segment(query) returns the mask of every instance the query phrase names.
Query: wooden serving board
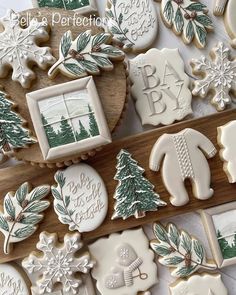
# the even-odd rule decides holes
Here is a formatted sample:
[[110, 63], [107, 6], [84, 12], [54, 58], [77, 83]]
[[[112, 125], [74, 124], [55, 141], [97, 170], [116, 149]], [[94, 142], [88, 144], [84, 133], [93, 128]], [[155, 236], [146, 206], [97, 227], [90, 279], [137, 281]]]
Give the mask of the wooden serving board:
[[[101, 75], [94, 77], [95, 82], [103, 107], [110, 131], [113, 132], [119, 123], [125, 108], [128, 92], [128, 75], [124, 61], [120, 62], [114, 62], [114, 70], [106, 72], [101, 70]], [[41, 46], [50, 46], [53, 54], [57, 59], [59, 55], [59, 46], [61, 38], [66, 31], [71, 30], [74, 38], [75, 38], [82, 32], [90, 29], [94, 35], [95, 34], [103, 31], [103, 29], [93, 26], [73, 26], [73, 20], [75, 16], [78, 21], [86, 18], [73, 11], [67, 11], [60, 9], [32, 9], [21, 13], [23, 24], [36, 16], [38, 21], [42, 21], [42, 17], [47, 19], [51, 29], [49, 41], [41, 44]], [[32, 121], [29, 113], [25, 96], [28, 93], [36, 90], [71, 81], [68, 77], [66, 77], [59, 73], [55, 79], [51, 80], [47, 75], [48, 70], [44, 71], [36, 66], [33, 69], [37, 78], [33, 81], [30, 89], [23, 89], [19, 83], [12, 81], [11, 77], [11, 73], [4, 79], [0, 79], [0, 83], [18, 106], [17, 112], [28, 122], [28, 126], [31, 131], [36, 138]], [[48, 166], [52, 167], [72, 164], [72, 160], [77, 163], [79, 158], [87, 159], [88, 155], [94, 155], [96, 151], [91, 151], [72, 157], [68, 157], [59, 162], [54, 161], [50, 162], [44, 160], [40, 149], [39, 144], [33, 144], [27, 149], [23, 149], [15, 150], [14, 156], [19, 160], [42, 166]], [[61, 18], [59, 23], [53, 26], [53, 22], [59, 22], [59, 17]], [[70, 20], [69, 24], [65, 23]]]
[[[156, 129], [152, 131], [122, 139], [114, 142], [107, 146], [99, 153], [94, 157], [89, 159], [87, 163], [94, 167], [100, 173], [106, 184], [109, 196], [109, 211], [107, 217], [102, 225], [96, 230], [92, 232], [83, 234], [84, 241], [87, 241], [115, 232], [138, 226], [165, 218], [229, 202], [236, 200], [236, 185], [229, 184], [226, 176], [223, 170], [223, 164], [218, 155], [209, 161], [210, 166], [212, 173], [212, 186], [215, 191], [214, 197], [205, 201], [201, 201], [192, 197], [190, 184], [186, 184], [190, 194], [190, 202], [186, 206], [180, 207], [173, 207], [169, 201], [169, 195], [163, 185], [160, 173], [155, 173], [149, 170], [149, 157], [152, 147], [158, 138], [164, 133], [175, 133], [180, 131], [185, 128], [193, 128], [205, 134], [215, 145], [219, 149], [217, 142], [217, 127], [223, 125], [236, 118], [236, 110], [232, 110], [209, 116], [204, 118], [186, 121], [167, 127]], [[143, 219], [136, 219], [132, 217], [125, 221], [120, 219], [112, 221], [111, 218], [113, 212], [114, 204], [113, 196], [117, 183], [113, 178], [116, 172], [116, 156], [122, 148], [126, 148], [146, 171], [146, 176], [155, 186], [157, 191], [162, 199], [169, 204], [156, 212], [149, 212]], [[20, 166], [0, 170], [0, 189], [1, 203], [5, 194], [9, 191], [16, 190], [20, 184], [26, 181], [30, 182], [34, 186], [42, 184], [54, 184], [53, 176], [56, 171], [55, 169], [33, 167], [29, 165], [18, 165]], [[61, 238], [68, 230], [68, 226], [63, 225], [59, 222], [55, 213], [51, 205], [44, 220], [41, 224], [39, 230], [29, 239], [19, 244], [15, 244], [13, 253], [7, 256], [2, 253], [2, 245], [0, 250], [0, 263], [11, 260], [24, 257], [34, 250], [37, 242], [39, 233], [44, 230], [51, 232], [58, 232]], [[0, 245], [3, 244], [3, 236], [0, 234]]]

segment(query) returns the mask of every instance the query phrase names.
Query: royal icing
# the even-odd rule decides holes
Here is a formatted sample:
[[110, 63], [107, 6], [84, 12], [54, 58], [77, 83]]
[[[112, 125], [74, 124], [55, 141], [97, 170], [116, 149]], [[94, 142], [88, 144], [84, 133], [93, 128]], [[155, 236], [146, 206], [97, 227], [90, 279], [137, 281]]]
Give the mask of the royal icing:
[[96, 75], [100, 73], [100, 69], [107, 70], [112, 70], [114, 67], [113, 63], [109, 60], [124, 60], [124, 53], [116, 47], [109, 45], [112, 36], [108, 33], [100, 33], [92, 36], [91, 30], [88, 30], [76, 36], [78, 37], [73, 41], [73, 39], [71, 31], [67, 31], [63, 36], [60, 43], [60, 57], [58, 61], [52, 66], [48, 73], [50, 78], [54, 78], [58, 72], [60, 72], [65, 75], [71, 78], [78, 78], [86, 76], [91, 74]]
[[17, 81], [25, 88], [29, 88], [32, 80], [36, 78], [35, 73], [30, 69], [29, 64], [37, 64], [40, 68], [44, 70], [55, 62], [54, 58], [51, 54], [50, 48], [46, 47], [40, 47], [37, 45], [39, 41], [46, 41], [49, 39], [48, 30], [48, 24], [45, 22], [39, 22], [35, 19], [31, 20], [29, 26], [25, 29], [21, 28], [20, 23], [20, 16], [11, 10], [8, 10], [7, 15], [0, 19], [0, 23], [4, 26], [4, 31], [0, 33], [0, 78], [3, 78], [7, 75], [9, 68], [13, 68], [12, 80]]
[[150, 47], [154, 41], [156, 37], [158, 29], [157, 11], [155, 6], [152, 0], [142, 0], [138, 1], [128, 0], [108, 0], [108, 5], [106, 10], [107, 22], [107, 29], [113, 36], [114, 41], [122, 45], [124, 50], [142, 51]]
[[46, 185], [39, 186], [35, 188], [29, 193], [29, 184], [24, 182], [18, 189], [15, 193], [10, 192], [5, 196], [3, 206], [3, 212], [0, 211], [0, 230], [5, 237], [4, 246], [4, 253], [9, 254], [14, 246], [10, 245], [14, 243], [20, 242], [28, 238], [36, 231], [38, 227], [37, 225], [44, 217], [41, 213], [49, 207], [50, 202], [42, 199], [46, 197], [50, 191], [50, 187]]
[[228, 1], [229, 0], [213, 0], [215, 1], [214, 6], [214, 11], [213, 11], [215, 16], [220, 16], [224, 14], [225, 8]]
[[152, 240], [150, 243], [150, 246], [159, 257], [158, 261], [163, 265], [172, 268], [171, 274], [173, 277], [180, 278], [187, 277], [191, 275], [200, 269], [215, 270], [217, 266], [213, 263], [208, 263], [206, 259], [205, 251], [201, 243], [195, 238], [190, 236], [187, 232], [178, 230], [178, 229], [175, 225], [171, 223], [166, 228], [159, 224], [154, 224], [153, 229], [156, 240]]
[[105, 185], [99, 174], [90, 166], [86, 164], [76, 164], [62, 171], [58, 171], [55, 175], [55, 179], [58, 185], [52, 187], [52, 193], [54, 197], [54, 208], [60, 221], [64, 224], [68, 224], [71, 231], [76, 230], [80, 232], [88, 232], [96, 229], [101, 225], [106, 216], [108, 208], [108, 197]]
[[228, 295], [228, 292], [222, 281], [221, 276], [220, 274], [213, 275], [205, 273], [200, 275], [195, 275], [186, 280], [179, 281], [179, 283], [170, 285], [170, 289], [171, 295], [224, 295]]
[[184, 70], [184, 63], [179, 53], [178, 49], [164, 49], [160, 50], [156, 49], [150, 49], [147, 53], [139, 55], [137, 57], [130, 61], [130, 77], [132, 84], [131, 92], [136, 101], [136, 109], [141, 118], [143, 125], [150, 124], [155, 126], [160, 124], [167, 125], [171, 124], [176, 120], [181, 120], [188, 115], [192, 113], [191, 105], [192, 95], [189, 89], [190, 80]]
[[29, 280], [27, 280], [26, 275], [15, 265], [8, 263], [2, 263], [4, 264], [0, 264], [0, 295], [30, 295], [29, 284]]
[[196, 198], [202, 200], [210, 199], [214, 192], [210, 187], [211, 179], [211, 175], [208, 163], [206, 157], [210, 158], [214, 157], [217, 151], [211, 141], [201, 133], [193, 129], [187, 128], [176, 134], [165, 134], [160, 137], [155, 144], [150, 155], [149, 166], [152, 171], [158, 171], [162, 162], [162, 177], [165, 185], [170, 195], [170, 201], [173, 206], [183, 206], [189, 202], [189, 198], [188, 193], [185, 187], [185, 180], [190, 179], [193, 184], [193, 193]]
[[208, 11], [206, 6], [200, 2], [191, 0], [157, 0], [161, 2], [161, 10], [162, 18], [167, 27], [172, 28], [174, 32], [178, 35], [182, 35], [183, 40], [186, 44], [190, 44], [194, 40], [197, 47], [203, 48], [206, 46], [207, 32], [213, 30], [213, 24], [211, 18], [207, 15]]
[[114, 198], [116, 199], [115, 210], [112, 219], [122, 218], [125, 219], [129, 218], [131, 216], [135, 216], [135, 218], [140, 218], [144, 217], [147, 211], [157, 211], [159, 207], [166, 206], [166, 203], [160, 199], [159, 195], [154, 191], [154, 187], [143, 175], [144, 169], [139, 166], [128, 151], [122, 149], [117, 156], [118, 163], [116, 167], [117, 168], [117, 172], [114, 179], [120, 182], [119, 183], [115, 191]]
[[23, 126], [25, 122], [23, 118], [14, 111], [13, 112], [14, 105], [13, 101], [9, 100], [8, 95], [4, 92], [0, 90], [0, 149], [6, 153], [10, 151], [15, 148], [23, 148], [30, 144], [37, 142], [34, 138], [30, 136], [30, 131]]
[[157, 275], [157, 265], [153, 262], [154, 254], [149, 248], [148, 241], [142, 229], [138, 229], [136, 230], [127, 230], [120, 234], [112, 234], [107, 238], [100, 239], [88, 247], [92, 255], [99, 263], [97, 263], [92, 271], [92, 276], [97, 282], [97, 288], [102, 295], [137, 295], [139, 291], [146, 291], [158, 282]]
[[204, 76], [204, 78], [195, 81], [194, 84], [193, 95], [198, 95], [203, 98], [205, 98], [209, 92], [213, 92], [214, 94], [211, 103], [215, 106], [218, 111], [225, 110], [226, 106], [232, 103], [232, 99], [229, 92], [236, 92], [236, 86], [234, 81], [236, 77], [236, 59], [230, 60], [230, 51], [221, 41], [216, 47], [211, 50], [212, 61], [203, 56], [198, 60], [192, 60], [191, 64], [193, 68], [193, 73], [197, 75]]
[[56, 284], [61, 282], [63, 291], [68, 295], [78, 294], [82, 281], [78, 273], [88, 273], [94, 265], [94, 263], [90, 258], [89, 252], [80, 252], [80, 256], [75, 256], [75, 253], [82, 249], [83, 245], [80, 234], [76, 233], [72, 235], [66, 234], [64, 238], [64, 243], [58, 243], [58, 236], [55, 234], [50, 234], [46, 232], [42, 232], [40, 235], [38, 244], [36, 245], [37, 249], [41, 251], [37, 253], [33, 252], [22, 262], [22, 266], [31, 274], [35, 273], [38, 277], [37, 284], [30, 289], [38, 294], [43, 294], [53, 292]]

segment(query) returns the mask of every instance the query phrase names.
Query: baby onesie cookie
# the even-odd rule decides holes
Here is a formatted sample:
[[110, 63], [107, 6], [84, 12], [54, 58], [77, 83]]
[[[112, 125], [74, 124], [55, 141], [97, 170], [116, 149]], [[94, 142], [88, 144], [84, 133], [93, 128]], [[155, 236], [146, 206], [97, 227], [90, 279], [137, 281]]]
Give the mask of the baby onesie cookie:
[[111, 219], [123, 218], [124, 220], [132, 216], [136, 218], [141, 218], [145, 216], [147, 211], [157, 211], [159, 206], [160, 207], [168, 205], [158, 197], [160, 196], [154, 191], [154, 185], [147, 180], [143, 175], [145, 170], [138, 165], [137, 161], [134, 160], [129, 152], [123, 149], [122, 149], [117, 156], [117, 172], [114, 179], [120, 182], [117, 187], [114, 195], [114, 199], [116, 199], [116, 203], [114, 207], [115, 211]]
[[211, 179], [211, 175], [208, 163], [206, 158], [213, 158], [216, 154], [217, 150], [209, 139], [199, 132], [193, 129], [187, 128], [175, 134], [164, 134], [158, 139], [153, 148], [150, 157], [149, 166], [152, 171], [158, 171], [162, 162], [162, 177], [167, 190], [171, 196], [170, 199], [171, 204], [175, 206], [183, 206], [189, 202], [189, 197], [185, 187], [185, 180], [187, 179], [191, 180], [193, 187], [193, 193], [196, 198], [200, 200], [205, 200], [211, 198], [214, 192], [210, 187]]
[[230, 50], [222, 42], [218, 42], [220, 43], [210, 52], [211, 60], [210, 60], [203, 56], [199, 60], [193, 59], [191, 63], [193, 70], [193, 74], [201, 76], [202, 78], [194, 82], [194, 86], [192, 94], [196, 96], [198, 95], [203, 98], [205, 98], [209, 92], [213, 92], [214, 95], [211, 101], [212, 105], [214, 105], [218, 111], [225, 110], [226, 106], [232, 104], [232, 98], [229, 92], [236, 97], [236, 85], [234, 81], [236, 77], [236, 58], [230, 59]]
[[20, 25], [20, 15], [11, 10], [8, 10], [7, 15], [0, 19], [0, 23], [4, 26], [4, 31], [0, 33], [0, 78], [6, 77], [10, 69], [13, 68], [12, 80], [17, 81], [21, 84], [23, 88], [29, 88], [32, 80], [36, 78], [35, 73], [30, 69], [29, 64], [37, 64], [40, 68], [44, 70], [55, 62], [55, 58], [51, 54], [50, 48], [46, 47], [39, 47], [37, 43], [46, 41], [49, 39], [48, 30], [48, 24], [45, 22], [39, 22], [35, 19], [31, 20], [29, 26], [23, 30]]
[[221, 148], [220, 155], [220, 156], [223, 162], [224, 160], [224, 164], [223, 168], [227, 175], [228, 179], [230, 183], [235, 183], [236, 181], [236, 161], [235, 152], [236, 142], [235, 138], [236, 130], [236, 120], [228, 122], [226, 125], [217, 128], [218, 134], [218, 138], [217, 136], [218, 143], [222, 149]]
[[191, 0], [158, 0], [159, 2], [161, 1], [161, 12], [162, 18], [166, 26], [173, 29], [174, 32], [178, 35], [182, 35], [183, 40], [186, 44], [190, 44], [193, 40], [197, 47], [202, 48], [206, 47], [207, 32], [213, 30], [213, 24], [211, 18], [207, 15], [208, 11], [206, 6], [200, 2]]
[[23, 272], [17, 265], [8, 263], [2, 263], [4, 264], [0, 264], [0, 295], [30, 295], [30, 291], [29, 287], [30, 283], [26, 276]]
[[171, 223], [165, 228], [160, 224], [156, 223], [153, 227], [154, 234], [157, 239], [150, 242], [150, 246], [159, 257], [158, 261], [163, 265], [168, 267], [172, 269], [171, 274], [173, 277], [180, 278], [188, 277], [199, 270], [199, 269], [214, 270], [216, 269], [216, 265], [207, 261], [205, 252], [204, 248], [200, 242], [195, 238], [190, 236], [187, 232], [178, 230], [176, 226]]
[[42, 232], [39, 237], [40, 240], [36, 246], [40, 252], [33, 252], [26, 258], [22, 261], [22, 265], [30, 274], [34, 273], [39, 276], [36, 285], [31, 288], [32, 292], [39, 294], [45, 294], [45, 292], [53, 292], [55, 284], [60, 282], [62, 284], [63, 292], [68, 295], [78, 294], [82, 281], [78, 273], [89, 273], [94, 264], [90, 257], [89, 252], [84, 251], [80, 252], [80, 256], [75, 256], [78, 251], [82, 249], [83, 245], [80, 234], [76, 233], [72, 235], [66, 234], [64, 238], [64, 243], [59, 243], [57, 234], [50, 234], [46, 232]]
[[192, 95], [189, 89], [190, 81], [184, 70], [184, 63], [179, 53], [178, 49], [164, 49], [160, 50], [156, 49], [150, 49], [147, 53], [138, 55], [138, 56], [129, 62], [130, 69], [129, 71], [132, 84], [131, 91], [132, 95], [136, 101], [136, 109], [142, 121], [142, 125], [150, 124], [156, 126], [160, 124], [167, 125], [171, 124], [177, 120], [181, 120], [188, 115], [192, 113], [191, 105]]
[[134, 230], [129, 230], [125, 231], [120, 234], [116, 233], [111, 235], [107, 238], [102, 238], [91, 245], [89, 245], [89, 249], [93, 258], [98, 262], [92, 270], [92, 276], [97, 282], [97, 288], [100, 293], [104, 295], [137, 295], [139, 291], [145, 291], [149, 289], [158, 282], [157, 275], [157, 267], [153, 260], [154, 260], [154, 254], [149, 247], [148, 241], [142, 229], [138, 229]]
[[13, 149], [18, 148], [25, 148], [27, 145], [36, 143], [36, 140], [30, 136], [30, 131], [22, 126], [26, 123], [23, 118], [13, 110], [16, 105], [11, 101], [6, 93], [0, 90], [0, 148], [4, 154], [5, 153], [9, 152]]
[[177, 281], [177, 282], [170, 285], [170, 289], [171, 295], [187, 295], [191, 294], [198, 295], [228, 295], [228, 292], [221, 278], [221, 274], [212, 274], [204, 273], [200, 275], [194, 275], [187, 279], [188, 280], [183, 280]]
[[125, 51], [143, 51], [148, 48], [150, 48], [155, 39], [157, 35], [158, 30], [158, 26], [157, 11], [155, 6], [153, 0], [142, 0], [138, 1], [128, 0], [108, 0], [107, 5], [106, 11], [107, 23], [107, 28], [109, 32], [113, 35], [113, 40], [121, 46], [122, 46]]
[[10, 192], [5, 196], [3, 206], [4, 212], [0, 211], [0, 230], [5, 237], [4, 246], [4, 253], [9, 254], [13, 247], [12, 243], [17, 243], [22, 241], [28, 238], [37, 230], [38, 226], [37, 224], [43, 219], [44, 215], [40, 214], [49, 207], [50, 203], [49, 201], [41, 200], [48, 195], [50, 190], [50, 186], [46, 185], [39, 186], [35, 188], [29, 193], [29, 185], [26, 181], [26, 183], [22, 184], [15, 193]]
[[105, 219], [108, 208], [108, 197], [105, 185], [99, 174], [90, 166], [86, 164], [78, 164], [70, 167], [55, 174], [55, 179], [57, 183], [57, 186], [52, 186], [52, 194], [54, 197], [54, 209], [60, 221], [64, 224], [68, 224], [71, 231], [76, 230], [82, 233], [92, 231], [99, 227]]
[[100, 33], [92, 36], [91, 30], [88, 30], [76, 36], [78, 37], [73, 41], [73, 39], [71, 31], [67, 31], [63, 36], [60, 43], [59, 52], [60, 57], [58, 61], [52, 66], [48, 73], [49, 77], [53, 78], [60, 72], [70, 78], [79, 78], [90, 75], [98, 75], [101, 69], [108, 71], [113, 70], [114, 67], [112, 62], [109, 60], [124, 60], [124, 52], [113, 46], [109, 45], [112, 36], [108, 33]]

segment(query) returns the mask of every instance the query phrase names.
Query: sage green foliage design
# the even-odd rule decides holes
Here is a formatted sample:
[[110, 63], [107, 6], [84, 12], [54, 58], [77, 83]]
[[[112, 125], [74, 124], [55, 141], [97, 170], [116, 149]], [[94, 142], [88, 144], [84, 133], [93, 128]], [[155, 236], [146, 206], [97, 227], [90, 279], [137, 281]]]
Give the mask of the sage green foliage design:
[[169, 27], [173, 26], [176, 33], [180, 35], [182, 33], [187, 44], [191, 43], [194, 38], [196, 38], [199, 44], [201, 48], [205, 47], [206, 43], [207, 35], [207, 31], [213, 29], [213, 23], [210, 17], [206, 14], [208, 11], [207, 7], [203, 4], [199, 2], [186, 0], [163, 0], [162, 13], [165, 21]]
[[145, 212], [150, 211], [157, 211], [158, 207], [163, 206], [167, 206], [165, 202], [161, 200], [158, 194], [154, 192], [154, 187], [143, 175], [144, 171], [131, 156], [131, 154], [127, 151], [122, 149], [117, 157], [118, 163], [116, 167], [117, 168], [117, 172], [114, 179], [120, 181], [116, 189], [114, 197], [116, 200], [115, 211], [111, 219], [121, 218], [126, 219], [131, 216], [135, 216], [137, 218], [141, 218], [145, 216]]
[[57, 182], [57, 186], [52, 186], [51, 189], [52, 194], [54, 198], [54, 209], [57, 214], [60, 221], [64, 224], [68, 224], [71, 231], [78, 230], [79, 232], [79, 224], [76, 223], [74, 216], [75, 210], [71, 210], [67, 208], [69, 207], [71, 201], [70, 196], [65, 196], [63, 193], [63, 188], [66, 184], [66, 178], [64, 175], [63, 171], [58, 171], [55, 175], [55, 181]]
[[13, 148], [22, 148], [27, 145], [32, 144], [37, 141], [31, 137], [28, 129], [24, 128], [23, 125], [24, 121], [19, 115], [12, 110], [14, 103], [8, 99], [6, 93], [0, 91], [0, 149], [6, 152], [10, 151]]
[[2, 213], [0, 210], [0, 231], [4, 234], [5, 238], [4, 247], [4, 253], [9, 254], [11, 248], [9, 244], [19, 242], [26, 239], [32, 235], [37, 229], [37, 224], [43, 219], [43, 215], [39, 214], [49, 207], [50, 203], [49, 201], [41, 200], [46, 197], [50, 191], [50, 186], [46, 185], [39, 186], [35, 188], [29, 193], [29, 184], [24, 182], [18, 189], [15, 194], [9, 193], [5, 196], [3, 206], [4, 211]]
[[111, 24], [109, 27], [110, 32], [111, 32], [115, 39], [119, 41], [120, 43], [124, 45], [124, 49], [132, 48], [135, 44], [128, 36], [127, 33], [129, 32], [129, 28], [123, 25], [124, 16], [122, 13], [118, 13], [117, 10], [117, 0], [109, 0], [109, 4], [110, 8], [106, 10], [106, 16], [109, 20]]
[[67, 10], [73, 10], [88, 6], [90, 5], [90, 0], [38, 0], [38, 3], [39, 7], [43, 7], [58, 8], [63, 8]]
[[215, 270], [217, 266], [213, 263], [207, 263], [206, 258], [205, 251], [201, 243], [196, 239], [190, 236], [187, 232], [183, 231], [179, 231], [174, 224], [168, 224], [167, 229], [160, 224], [154, 224], [153, 229], [156, 240], [150, 241], [151, 248], [160, 256], [159, 261], [161, 264], [175, 269], [171, 273], [172, 277], [181, 278], [188, 277], [200, 269]]
[[219, 245], [221, 250], [222, 256], [224, 259], [228, 259], [235, 258], [236, 256], [236, 231], [234, 234], [234, 240], [232, 244], [230, 245], [227, 240], [223, 237], [219, 229], [217, 232], [217, 237]]
[[60, 56], [58, 61], [51, 68], [48, 73], [49, 77], [54, 77], [59, 70], [63, 73], [72, 78], [78, 78], [86, 76], [90, 74], [94, 75], [100, 73], [100, 68], [106, 70], [113, 70], [113, 64], [109, 59], [119, 59], [124, 58], [124, 53], [119, 49], [113, 46], [106, 44], [110, 42], [111, 36], [109, 33], [100, 33], [92, 36], [91, 30], [88, 30], [76, 36], [78, 37], [73, 41], [71, 31], [67, 31], [63, 36], [61, 40], [60, 47]]

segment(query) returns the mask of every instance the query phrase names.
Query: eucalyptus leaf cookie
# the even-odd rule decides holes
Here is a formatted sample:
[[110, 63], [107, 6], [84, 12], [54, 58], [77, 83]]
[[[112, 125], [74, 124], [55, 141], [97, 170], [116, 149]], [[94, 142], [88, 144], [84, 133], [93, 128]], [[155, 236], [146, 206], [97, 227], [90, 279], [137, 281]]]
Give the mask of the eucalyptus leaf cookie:
[[106, 11], [107, 23], [107, 28], [109, 32], [113, 35], [113, 40], [117, 43], [126, 51], [131, 51], [139, 52], [151, 47], [152, 43], [154, 42], [157, 35], [158, 29], [158, 24], [157, 11], [155, 6], [153, 0], [141, 0], [137, 1], [129, 0], [108, 0], [107, 5]]
[[0, 23], [3, 25], [4, 29], [0, 34], [0, 78], [6, 77], [10, 69], [13, 69], [12, 80], [20, 83], [23, 88], [29, 88], [32, 80], [36, 78], [35, 73], [31, 70], [30, 65], [37, 64], [40, 68], [44, 70], [55, 62], [55, 58], [51, 55], [51, 49], [47, 47], [39, 47], [37, 43], [46, 41], [49, 39], [48, 28], [48, 24], [45, 22], [38, 22], [36, 19], [32, 19], [28, 27], [24, 29], [20, 26], [20, 15], [11, 10], [8, 10], [6, 16], [0, 19]]
[[184, 43], [189, 44], [193, 41], [197, 47], [202, 48], [206, 46], [207, 37], [207, 33], [213, 30], [213, 24], [211, 18], [207, 15], [208, 11], [207, 6], [198, 1], [188, 0], [158, 0], [159, 2], [161, 1], [161, 12], [162, 18], [166, 26], [173, 29], [176, 34], [182, 36]]

